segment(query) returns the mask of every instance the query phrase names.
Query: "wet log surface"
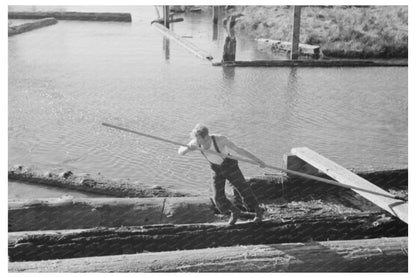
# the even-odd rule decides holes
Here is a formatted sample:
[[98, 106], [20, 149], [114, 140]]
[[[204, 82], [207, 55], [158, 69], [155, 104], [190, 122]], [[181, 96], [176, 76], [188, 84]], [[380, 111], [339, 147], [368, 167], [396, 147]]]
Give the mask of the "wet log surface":
[[340, 241], [330, 241], [299, 243], [294, 243], [224, 247], [179, 251], [135, 254], [129, 255], [104, 256], [56, 260], [20, 262], [10, 262], [8, 266], [9, 272], [144, 272], [408, 272], [408, 241], [405, 237]]
[[239, 223], [233, 227], [223, 224], [161, 225], [133, 227], [107, 228], [99, 228], [66, 233], [58, 231], [46, 233], [35, 232], [15, 233], [9, 233], [9, 261], [28, 261], [127, 254], [208, 248], [223, 246], [301, 242], [336, 240], [366, 239], [384, 237], [408, 236], [408, 228], [406, 224], [395, 218], [391, 218], [379, 213], [356, 213], [354, 214], [342, 214], [335, 216], [306, 216], [267, 220], [261, 223]]

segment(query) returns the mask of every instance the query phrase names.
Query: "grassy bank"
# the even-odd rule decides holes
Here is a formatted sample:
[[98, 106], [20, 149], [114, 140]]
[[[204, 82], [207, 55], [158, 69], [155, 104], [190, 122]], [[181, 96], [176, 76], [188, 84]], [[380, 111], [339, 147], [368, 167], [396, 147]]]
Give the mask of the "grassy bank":
[[[336, 6], [328, 7], [309, 6], [302, 8], [301, 19], [300, 42], [305, 44], [320, 45], [323, 54], [328, 57], [345, 58], [408, 58], [408, 6], [379, 6], [357, 7]], [[231, 12], [240, 12], [244, 14], [236, 25], [236, 32], [247, 34], [255, 38], [266, 38], [287, 41], [291, 41], [292, 18], [292, 8], [288, 6], [236, 6]]]

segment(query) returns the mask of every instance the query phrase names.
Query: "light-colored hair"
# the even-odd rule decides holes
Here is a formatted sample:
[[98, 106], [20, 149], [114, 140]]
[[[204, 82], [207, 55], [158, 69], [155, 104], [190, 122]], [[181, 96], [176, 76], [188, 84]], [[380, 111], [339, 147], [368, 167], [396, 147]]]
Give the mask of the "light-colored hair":
[[191, 138], [196, 138], [198, 136], [202, 136], [200, 137], [204, 138], [209, 134], [209, 130], [208, 129], [205, 125], [201, 124], [197, 124], [191, 132], [190, 134]]

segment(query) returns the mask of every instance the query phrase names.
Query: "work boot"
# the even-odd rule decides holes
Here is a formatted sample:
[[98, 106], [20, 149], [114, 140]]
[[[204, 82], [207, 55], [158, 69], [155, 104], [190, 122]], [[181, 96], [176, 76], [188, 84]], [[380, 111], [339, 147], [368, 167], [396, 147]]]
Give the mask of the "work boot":
[[241, 212], [238, 210], [231, 212], [231, 216], [228, 222], [229, 225], [231, 226], [235, 225], [238, 219], [241, 215]]
[[256, 213], [255, 217], [252, 222], [254, 223], [258, 223], [262, 221], [263, 219], [264, 210], [262, 208], [258, 208], [255, 213]]

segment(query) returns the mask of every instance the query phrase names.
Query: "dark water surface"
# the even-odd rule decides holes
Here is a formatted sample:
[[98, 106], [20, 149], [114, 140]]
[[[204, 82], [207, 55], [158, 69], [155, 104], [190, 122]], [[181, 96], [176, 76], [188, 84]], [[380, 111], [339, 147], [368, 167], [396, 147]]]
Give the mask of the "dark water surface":
[[[281, 166], [283, 155], [292, 148], [306, 146], [348, 168], [402, 168], [408, 165], [408, 67], [368, 68], [228, 68], [215, 67], [191, 54], [173, 41], [167, 42], [150, 23], [155, 17], [154, 7], [150, 6], [133, 7], [66, 7], [61, 10], [132, 12], [133, 23], [61, 21], [54, 25], [8, 38], [9, 79], [8, 106], [9, 165], [22, 164], [47, 170], [62, 169], [94, 174], [100, 173], [109, 178], [124, 178], [195, 193], [208, 194], [210, 184], [210, 169], [200, 153], [190, 154], [184, 157], [177, 155], [177, 147], [149, 139], [103, 127], [101, 123], [106, 122], [180, 142], [187, 142], [189, 133], [197, 122], [206, 123], [212, 132], [225, 134], [238, 145], [243, 146], [271, 165]], [[216, 35], [208, 13], [179, 15], [186, 21], [173, 25], [173, 30], [212, 54], [215, 60], [220, 60], [224, 38], [222, 27]], [[237, 60], [249, 60], [271, 58], [255, 49], [251, 41], [238, 39]], [[261, 175], [265, 170], [249, 165], [241, 165], [246, 176]], [[9, 186], [9, 197], [13, 196], [14, 188]]]

